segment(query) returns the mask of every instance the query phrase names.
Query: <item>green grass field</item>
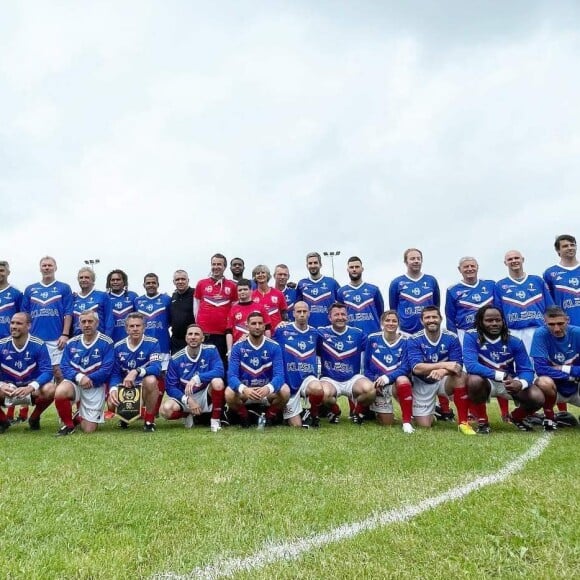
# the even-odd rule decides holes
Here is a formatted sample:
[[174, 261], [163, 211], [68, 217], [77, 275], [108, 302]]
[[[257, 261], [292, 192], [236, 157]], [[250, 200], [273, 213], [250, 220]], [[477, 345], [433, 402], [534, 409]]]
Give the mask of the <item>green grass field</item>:
[[[528, 450], [543, 433], [521, 433], [494, 418], [492, 436], [464, 437], [453, 424], [438, 424], [434, 429], [407, 436], [398, 427], [382, 429], [371, 422], [359, 427], [346, 421], [308, 431], [277, 427], [263, 433], [232, 427], [214, 435], [204, 426], [185, 431], [180, 422], [159, 422], [156, 434], [143, 434], [139, 425], [120, 432], [111, 421], [96, 434], [54, 438], [58, 422], [52, 408], [42, 420], [43, 431], [34, 433], [21, 424], [0, 437], [2, 508], [0, 512], [0, 576], [8, 578], [108, 578], [146, 577], [169, 572], [186, 575], [195, 569], [230, 557], [248, 557], [270, 543], [280, 543], [331, 530], [404, 505], [412, 505], [497, 470]], [[425, 578], [571, 578], [580, 576], [580, 469], [577, 457], [579, 429], [556, 432], [543, 454], [502, 483], [481, 489], [458, 501], [447, 503], [403, 523], [393, 524], [309, 551], [294, 561], [281, 561], [235, 576], [241, 578]]]

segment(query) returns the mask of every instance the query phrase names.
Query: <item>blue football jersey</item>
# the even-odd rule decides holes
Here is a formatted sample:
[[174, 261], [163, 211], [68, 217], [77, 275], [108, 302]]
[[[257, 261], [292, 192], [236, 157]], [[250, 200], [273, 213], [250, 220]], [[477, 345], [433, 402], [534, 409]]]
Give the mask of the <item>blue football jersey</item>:
[[111, 337], [115, 343], [123, 339], [127, 336], [125, 326], [125, 321], [128, 315], [129, 314], [135, 311], [135, 301], [138, 296], [135, 292], [126, 290], [121, 293], [117, 294], [112, 291], [108, 292], [113, 319], [113, 331]]
[[79, 293], [73, 293], [73, 335], [81, 335], [80, 320], [80, 316], [86, 312], [93, 311], [97, 313], [99, 317], [99, 322], [98, 331], [112, 338], [114, 323], [110, 302], [108, 295], [104, 292], [94, 289], [84, 296]]
[[547, 284], [555, 304], [561, 307], [570, 318], [570, 324], [576, 326], [580, 326], [580, 265], [568, 268], [557, 264], [547, 269], [544, 274], [544, 280]]
[[46, 346], [42, 340], [30, 335], [23, 348], [17, 348], [10, 336], [0, 340], [0, 380], [13, 384], [17, 387], [26, 386], [33, 382], [38, 383], [38, 388], [52, 380], [53, 372], [50, 357]]
[[110, 382], [112, 386], [121, 384], [129, 372], [136, 369], [140, 371], [135, 383], [140, 384], [145, 376], [152, 375], [156, 377], [161, 377], [161, 355], [158, 342], [155, 338], [144, 336], [140, 343], [134, 347], [131, 345], [128, 337], [120, 341], [114, 345], [114, 364]]
[[404, 332], [410, 334], [416, 333], [422, 329], [421, 317], [421, 313], [424, 307], [429, 306], [440, 306], [440, 290], [436, 279], [432, 275], [422, 274], [416, 281], [406, 275], [402, 275], [394, 279], [391, 283], [389, 289], [389, 300], [390, 308], [398, 313], [399, 321], [399, 328]]
[[152, 297], [145, 295], [138, 297], [135, 301], [135, 311], [141, 313], [145, 318], [145, 334], [158, 340], [161, 353], [170, 353], [170, 339], [169, 330], [171, 323], [170, 313], [171, 297], [166, 294], [158, 294]]
[[307, 303], [310, 309], [309, 324], [317, 328], [328, 324], [328, 309], [336, 300], [339, 287], [337, 281], [327, 276], [323, 276], [316, 280], [309, 278], [302, 279], [298, 282], [297, 289], [296, 301], [303, 301]]
[[479, 280], [472, 285], [462, 281], [448, 288], [446, 295], [445, 311], [446, 321], [446, 326], [449, 331], [456, 333], [458, 329], [468, 331], [474, 327], [476, 313], [481, 308], [494, 303], [494, 294], [495, 282], [491, 280]]
[[380, 331], [380, 318], [384, 310], [384, 301], [381, 292], [377, 286], [365, 282], [358, 286], [346, 285], [340, 288], [337, 295], [338, 300], [347, 306], [348, 318], [348, 324], [360, 329], [367, 335]]
[[[435, 341], [430, 341], [424, 330], [417, 333], [410, 338], [408, 342], [408, 358], [410, 367], [413, 371], [418, 364], [423, 363], [434, 364], [442, 362], [455, 362], [461, 365], [463, 364], [461, 346], [456, 334], [442, 329], [439, 338]], [[421, 379], [425, 382], [438, 382], [421, 375]]]
[[330, 325], [318, 329], [319, 333], [318, 344], [318, 350], [321, 360], [323, 376], [341, 382], [345, 382], [361, 372], [361, 360], [366, 347], [366, 335], [358, 328], [347, 326], [345, 330], [339, 333]]
[[101, 387], [105, 385], [109, 380], [114, 366], [114, 346], [112, 340], [102, 333], [98, 333], [97, 337], [89, 344], [85, 343], [83, 335], [77, 336], [68, 341], [64, 349], [61, 364], [61, 368], [64, 378], [72, 382], [76, 382], [76, 376], [80, 373], [89, 377], [93, 382], [94, 388]]
[[12, 316], [16, 313], [21, 311], [22, 297], [23, 297], [22, 292], [11, 286], [8, 286], [0, 291], [0, 338], [2, 338], [10, 336], [10, 323]]
[[295, 324], [280, 325], [276, 330], [273, 339], [281, 345], [284, 362], [285, 381], [293, 394], [298, 391], [304, 379], [310, 376], [317, 376], [317, 347], [318, 331], [313, 327], [309, 326], [304, 330], [298, 329]]
[[387, 376], [389, 380], [389, 384], [393, 384], [399, 376], [407, 376], [411, 374], [407, 354], [407, 339], [399, 336], [394, 343], [388, 343], [382, 332], [378, 332], [372, 334], [367, 337], [367, 343], [365, 351], [364, 366], [364, 375], [373, 382], [383, 375]]

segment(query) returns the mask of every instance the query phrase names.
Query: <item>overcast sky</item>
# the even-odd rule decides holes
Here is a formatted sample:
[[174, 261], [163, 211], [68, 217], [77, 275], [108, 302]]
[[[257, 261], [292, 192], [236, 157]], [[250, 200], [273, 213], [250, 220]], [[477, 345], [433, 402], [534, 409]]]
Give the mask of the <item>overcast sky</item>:
[[208, 273], [209, 257], [215, 252], [244, 257], [247, 265], [289, 263], [293, 280], [304, 276], [307, 251], [342, 250], [335, 265], [338, 281], [346, 283], [345, 258], [359, 254], [366, 267], [365, 277], [386, 292], [390, 279], [403, 272], [402, 251], [412, 245], [424, 250], [424, 271], [437, 276], [443, 288], [457, 280], [457, 260], [465, 254], [479, 257], [482, 277], [504, 277], [503, 254], [514, 247], [524, 253], [528, 273], [540, 273], [557, 259], [552, 243], [558, 233], [580, 234], [580, 3], [553, 1], [326, 1], [203, 2], [189, 1], [81, 2], [6, 2], [0, 22], [0, 198], [1, 202], [0, 257], [11, 262], [12, 282], [22, 288], [39, 279], [38, 258], [47, 254], [57, 257], [59, 278], [76, 286], [76, 272], [86, 258], [99, 258], [98, 287], [113, 267], [127, 270], [132, 288], [140, 293], [144, 273], [157, 271], [167, 292], [176, 267], [188, 269], [193, 284]]

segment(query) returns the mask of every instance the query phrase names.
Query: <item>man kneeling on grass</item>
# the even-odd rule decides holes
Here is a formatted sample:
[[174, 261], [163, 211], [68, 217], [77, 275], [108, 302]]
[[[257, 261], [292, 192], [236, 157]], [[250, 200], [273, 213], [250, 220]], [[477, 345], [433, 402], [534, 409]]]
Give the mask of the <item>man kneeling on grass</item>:
[[462, 369], [463, 362], [461, 348], [458, 338], [454, 333], [441, 329], [442, 317], [438, 307], [428, 306], [422, 310], [421, 319], [424, 329], [410, 337], [408, 344], [408, 353], [409, 363], [413, 373], [413, 415], [417, 424], [423, 427], [431, 427], [434, 415], [437, 395], [448, 397], [453, 396], [458, 415], [459, 431], [465, 435], [476, 435], [468, 421], [468, 403], [466, 383], [466, 375]]
[[239, 414], [241, 428], [247, 428], [249, 424], [247, 405], [261, 405], [266, 406], [266, 424], [271, 425], [273, 421], [285, 406], [289, 399], [290, 393], [289, 387], [285, 384], [283, 357], [281, 347], [274, 341], [265, 336], [265, 325], [263, 315], [257, 311], [249, 315], [247, 319], [249, 335], [235, 344], [231, 351], [228, 373], [228, 386], [226, 390], [226, 401], [230, 409]]
[[61, 364], [64, 380], [57, 386], [55, 396], [55, 405], [63, 425], [56, 436], [68, 436], [75, 432], [75, 423], [72, 416], [72, 401], [77, 404], [79, 413], [76, 419], [84, 432], [95, 432], [99, 423], [104, 423], [105, 386], [110, 377], [114, 362], [113, 340], [98, 331], [99, 318], [96, 311], [86, 311], [78, 317], [82, 334], [68, 341], [65, 347]]
[[[114, 353], [115, 361], [110, 383], [109, 402], [114, 408], [119, 405], [118, 389], [120, 385], [131, 388], [140, 385], [142, 390], [142, 397], [145, 405], [144, 424], [143, 431], [151, 433], [155, 431], [155, 408], [159, 395], [158, 380], [162, 372], [161, 367], [162, 357], [157, 339], [145, 335], [145, 320], [143, 314], [136, 312], [128, 315], [125, 321], [125, 326], [128, 337], [114, 345]], [[127, 423], [120, 421], [118, 427], [125, 428], [129, 427]]]
[[522, 340], [510, 334], [502, 312], [490, 304], [478, 310], [475, 319], [475, 329], [465, 333], [463, 348], [465, 366], [468, 373], [468, 387], [469, 397], [473, 404], [473, 410], [478, 419], [477, 434], [490, 434], [490, 429], [486, 407], [486, 402], [491, 396], [514, 400], [518, 406], [511, 414], [511, 421], [520, 430], [529, 432], [533, 428], [526, 420], [526, 416], [541, 408], [544, 402], [544, 396], [540, 389], [533, 384], [534, 376], [532, 365]]
[[[31, 430], [40, 430], [40, 414], [50, 405], [54, 397], [55, 386], [52, 380], [53, 372], [50, 357], [46, 346], [43, 341], [29, 334], [31, 324], [29, 314], [21, 312], [13, 315], [10, 324], [10, 336], [0, 340], [0, 404], [4, 405], [8, 401], [33, 402], [35, 408], [28, 421]], [[4, 433], [12, 425], [0, 407], [0, 433]]]
[[187, 329], [185, 339], [187, 346], [173, 355], [169, 363], [166, 378], [166, 390], [168, 397], [163, 403], [160, 410], [160, 415], [169, 420], [174, 420], [183, 418], [185, 427], [189, 429], [193, 427], [195, 418], [203, 414], [211, 413], [210, 428], [212, 432], [218, 432], [221, 428], [221, 418], [224, 402], [224, 367], [216, 345], [204, 344], [204, 334], [200, 326], [196, 324], [190, 324]]

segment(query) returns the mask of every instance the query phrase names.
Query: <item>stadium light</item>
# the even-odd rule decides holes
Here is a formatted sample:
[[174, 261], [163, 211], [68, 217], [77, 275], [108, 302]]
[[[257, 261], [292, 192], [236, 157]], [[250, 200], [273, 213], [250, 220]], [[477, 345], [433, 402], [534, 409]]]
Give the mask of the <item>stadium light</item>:
[[96, 264], [97, 266], [100, 262], [100, 259], [96, 258], [97, 259], [85, 259], [84, 262], [86, 265], [90, 267], [90, 269], [94, 271]]
[[338, 257], [341, 253], [341, 251], [340, 250], [337, 250], [333, 251], [324, 251], [323, 254], [326, 257], [330, 257], [331, 259], [332, 277], [335, 278], [334, 259], [334, 257]]

